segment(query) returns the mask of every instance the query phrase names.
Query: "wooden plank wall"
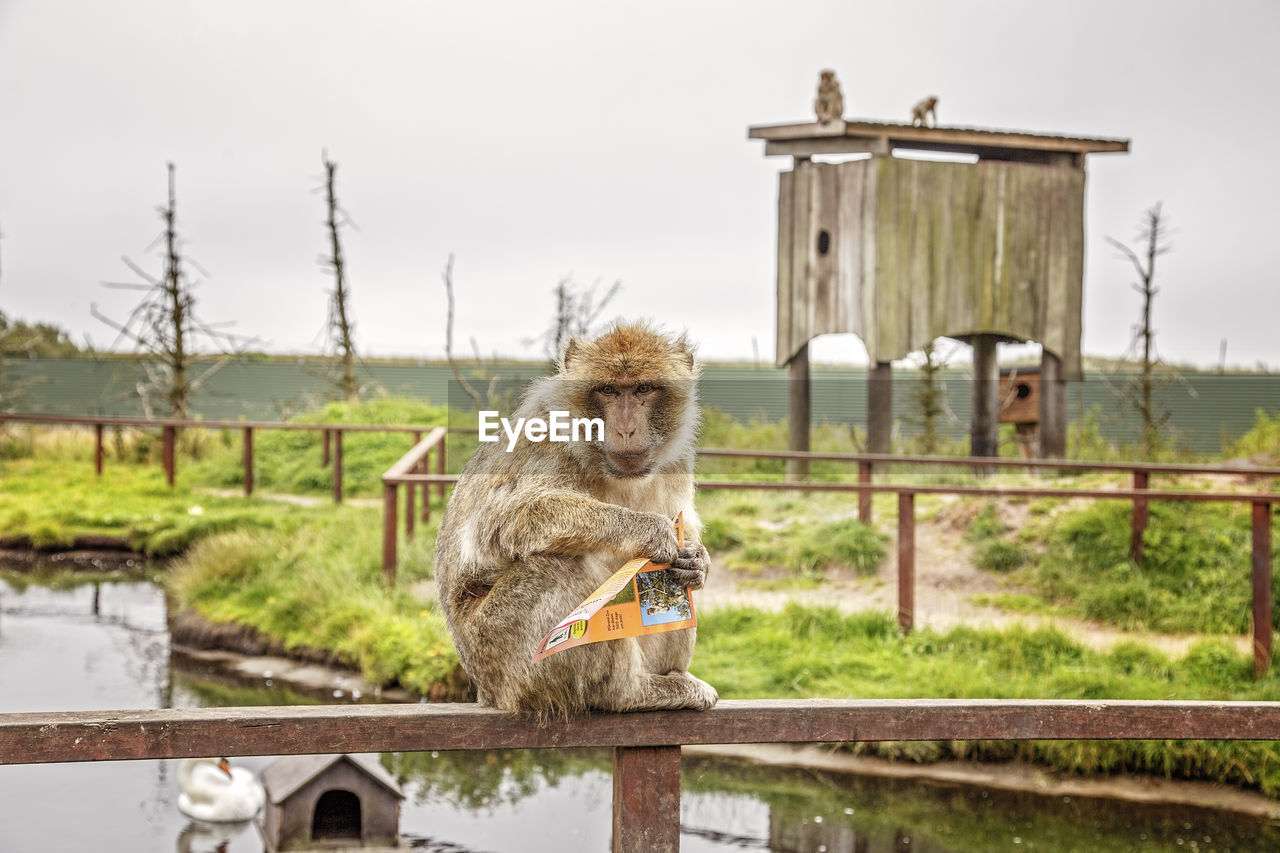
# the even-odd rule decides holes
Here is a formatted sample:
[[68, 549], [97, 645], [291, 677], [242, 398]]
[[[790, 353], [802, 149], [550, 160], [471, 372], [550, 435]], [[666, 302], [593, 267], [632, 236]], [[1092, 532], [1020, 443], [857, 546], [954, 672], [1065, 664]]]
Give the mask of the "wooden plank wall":
[[[825, 333], [856, 333], [865, 341], [873, 361], [898, 360], [938, 337], [983, 333], [1039, 342], [1062, 359], [1065, 379], [1079, 379], [1082, 295], [1084, 171], [1073, 167], [994, 161], [971, 163], [920, 161], [879, 156], [835, 165], [802, 161], [780, 177], [779, 212], [778, 364], [784, 364], [810, 338]], [[831, 250], [824, 256], [817, 255], [818, 234], [825, 229], [830, 236]]]

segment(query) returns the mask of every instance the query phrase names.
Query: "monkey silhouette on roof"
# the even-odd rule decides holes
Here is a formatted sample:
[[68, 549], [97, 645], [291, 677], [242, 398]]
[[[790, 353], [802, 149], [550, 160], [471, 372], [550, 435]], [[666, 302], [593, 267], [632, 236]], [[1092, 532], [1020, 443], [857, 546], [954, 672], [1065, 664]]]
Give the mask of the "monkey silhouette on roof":
[[825, 124], [842, 118], [844, 109], [843, 98], [841, 88], [833, 70], [826, 69], [821, 71], [814, 108], [818, 121]]

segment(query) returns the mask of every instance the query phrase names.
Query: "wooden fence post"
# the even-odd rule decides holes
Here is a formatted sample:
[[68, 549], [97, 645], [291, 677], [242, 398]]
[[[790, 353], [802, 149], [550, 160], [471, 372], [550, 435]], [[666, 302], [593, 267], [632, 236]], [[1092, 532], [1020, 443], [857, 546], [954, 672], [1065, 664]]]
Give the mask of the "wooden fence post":
[[1254, 664], [1255, 676], [1261, 676], [1269, 669], [1272, 653], [1272, 579], [1271, 504], [1263, 502], [1252, 503], [1252, 601]]
[[[858, 502], [858, 517], [860, 522], [870, 525], [872, 517], [872, 493], [870, 489], [859, 491]], [[872, 480], [872, 464], [868, 462], [859, 462], [858, 483], [863, 484], [870, 484]]]
[[[435, 449], [436, 457], [436, 474], [442, 476], [446, 474], [446, 447], [448, 435], [446, 431], [437, 444]], [[437, 496], [443, 501], [445, 497], [446, 489], [446, 485], [443, 481], [437, 484]]]
[[330, 463], [331, 452], [330, 451], [330, 430], [324, 429], [322, 432], [322, 467], [328, 467]]
[[96, 475], [101, 476], [103, 472], [104, 452], [104, 424], [100, 423], [95, 423], [95, 471]]
[[172, 488], [175, 484], [176, 474], [176, 427], [166, 425], [163, 429], [163, 438], [162, 455], [164, 468], [168, 485]]
[[[1131, 559], [1137, 564], [1141, 565], [1144, 553], [1143, 535], [1148, 524], [1149, 516], [1149, 505], [1146, 498], [1134, 498], [1132, 514]], [[1147, 490], [1149, 486], [1149, 472], [1136, 469], [1133, 473], [1133, 489], [1138, 490]]]
[[252, 496], [254, 485], [253, 437], [253, 427], [243, 427], [243, 478], [245, 497]]
[[[417, 486], [411, 483], [406, 485], [405, 492], [405, 520], [406, 540], [411, 542], [414, 537], [416, 516], [416, 506], [415, 506]], [[416, 473], [419, 466], [416, 464], [410, 473]]]
[[343, 498], [343, 430], [333, 430], [333, 495], [335, 503], [341, 503]]
[[910, 632], [914, 624], [914, 567], [915, 543], [914, 494], [907, 492], [899, 493], [898, 522], [898, 571], [899, 625], [904, 632]]
[[397, 493], [398, 485], [394, 483], [384, 483], [383, 532], [382, 568], [385, 582], [393, 586], [396, 579], [398, 510], [397, 501]]
[[680, 746], [675, 746], [615, 747], [613, 762], [613, 796], [612, 853], [676, 853], [679, 849], [680, 825]]

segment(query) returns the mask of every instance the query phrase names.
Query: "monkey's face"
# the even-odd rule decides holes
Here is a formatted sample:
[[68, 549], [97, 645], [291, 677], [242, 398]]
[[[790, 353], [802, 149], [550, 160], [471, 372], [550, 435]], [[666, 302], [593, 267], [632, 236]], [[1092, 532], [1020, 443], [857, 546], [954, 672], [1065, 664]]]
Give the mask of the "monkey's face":
[[591, 390], [592, 407], [605, 422], [604, 436], [600, 448], [605, 469], [615, 477], [635, 477], [647, 475], [655, 464], [657, 455], [667, 432], [666, 416], [667, 402], [665, 388], [654, 382], [623, 379], [597, 385]]
[[561, 378], [572, 383], [577, 408], [588, 416], [601, 418], [605, 425], [603, 438], [594, 445], [602, 470], [613, 477], [630, 478], [648, 476], [661, 461], [665, 444], [687, 423], [696, 422], [696, 370], [691, 350], [682, 338], [670, 338], [642, 325], [620, 326], [593, 341], [571, 343], [565, 354]]

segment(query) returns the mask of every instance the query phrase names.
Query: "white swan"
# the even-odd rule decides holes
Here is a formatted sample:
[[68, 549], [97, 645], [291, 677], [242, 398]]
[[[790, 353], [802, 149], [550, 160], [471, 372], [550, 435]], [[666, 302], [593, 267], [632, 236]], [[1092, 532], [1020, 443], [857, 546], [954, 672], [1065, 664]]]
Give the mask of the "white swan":
[[189, 758], [181, 762], [178, 779], [180, 790], [177, 807], [184, 814], [196, 820], [211, 822], [228, 822], [249, 820], [256, 816], [265, 802], [265, 791], [253, 772], [242, 767], [232, 768], [227, 759]]

